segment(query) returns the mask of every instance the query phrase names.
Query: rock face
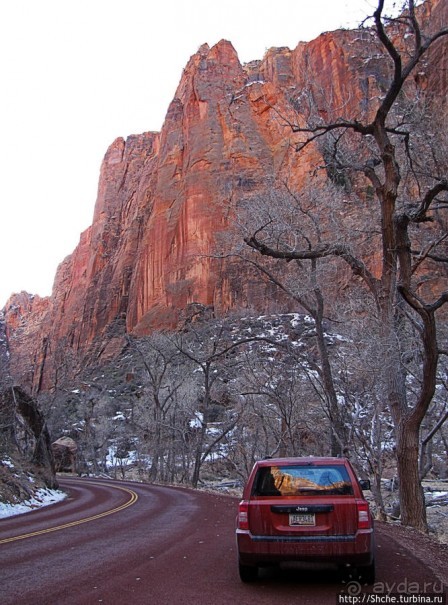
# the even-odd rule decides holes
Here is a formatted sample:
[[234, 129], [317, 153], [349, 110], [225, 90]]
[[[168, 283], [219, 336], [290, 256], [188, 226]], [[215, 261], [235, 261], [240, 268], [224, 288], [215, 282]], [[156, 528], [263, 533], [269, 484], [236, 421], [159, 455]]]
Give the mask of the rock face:
[[[293, 149], [290, 123], [302, 119], [310, 94], [322, 119], [332, 119], [343, 106], [345, 115], [362, 116], [373, 110], [390, 74], [390, 62], [381, 54], [374, 32], [359, 30], [327, 33], [309, 43], [300, 43], [296, 49], [271, 48], [263, 59], [242, 66], [230, 42], [222, 41], [212, 48], [204, 44], [188, 62], [160, 133], [149, 132], [114, 141], [107, 151], [101, 169], [97, 199], [92, 226], [82, 234], [77, 248], [58, 267], [51, 298], [43, 299], [22, 294], [12, 296], [4, 310], [11, 358], [10, 365], [15, 381], [37, 392], [53, 387], [71, 358], [81, 359], [87, 350], [102, 358], [114, 355], [120, 349], [125, 332], [144, 334], [158, 328], [176, 326], [180, 311], [192, 302], [212, 307], [217, 315], [235, 307], [266, 308], [275, 304], [275, 295], [267, 293], [267, 285], [252, 279], [240, 279], [241, 271], [228, 261], [213, 257], [220, 235], [228, 231], [234, 206], [247, 196], [262, 195], [276, 182], [285, 181], [296, 190], [309, 178], [309, 168], [321, 159], [319, 148], [310, 146], [298, 156]], [[438, 99], [445, 99], [441, 110], [446, 112], [446, 70], [447, 52], [437, 57], [436, 64], [443, 78], [433, 72], [419, 73], [418, 87], [435, 85]], [[447, 19], [444, 0], [433, 1], [433, 13]]]

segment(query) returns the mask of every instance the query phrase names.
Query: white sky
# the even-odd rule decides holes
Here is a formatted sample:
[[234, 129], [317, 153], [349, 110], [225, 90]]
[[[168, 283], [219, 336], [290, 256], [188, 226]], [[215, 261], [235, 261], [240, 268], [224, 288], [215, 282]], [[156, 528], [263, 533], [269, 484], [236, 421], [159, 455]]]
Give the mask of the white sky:
[[11, 293], [24, 290], [44, 296], [50, 294], [57, 266], [77, 245], [80, 233], [90, 225], [95, 202], [100, 165], [107, 148], [115, 138], [161, 128], [165, 114], [190, 56], [205, 42], [211, 46], [223, 38], [230, 40], [238, 53], [241, 63], [262, 58], [266, 50], [273, 46], [295, 47], [299, 41], [311, 40], [323, 32], [356, 25], [374, 9], [374, 0], [175, 0], [2, 0], [0, 10], [0, 130], [3, 142], [0, 146], [0, 263], [0, 310]]

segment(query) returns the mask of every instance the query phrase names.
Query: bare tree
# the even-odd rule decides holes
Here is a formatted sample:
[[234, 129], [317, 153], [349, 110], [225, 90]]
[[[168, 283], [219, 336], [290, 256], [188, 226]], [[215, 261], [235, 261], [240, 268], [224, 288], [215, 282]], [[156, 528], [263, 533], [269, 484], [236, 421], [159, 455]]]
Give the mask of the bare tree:
[[[427, 32], [422, 31], [423, 18], [413, 0], [408, 0], [401, 16], [393, 20], [386, 17], [384, 0], [379, 0], [373, 18], [374, 26], [390, 76], [382, 98], [371, 103], [364, 115], [323, 120], [317, 111], [310, 115], [307, 123], [290, 124], [297, 137], [297, 151], [301, 152], [310, 144], [319, 144], [327, 150], [323, 155], [329, 175], [348, 174], [356, 186], [364, 176], [370, 184], [370, 211], [378, 228], [378, 236], [374, 242], [380, 263], [379, 271], [372, 271], [357, 253], [352, 241], [338, 241], [328, 237], [300, 248], [290, 239], [269, 239], [265, 224], [245, 239], [247, 245], [262, 255], [288, 262], [321, 259], [336, 257], [344, 261], [355, 276], [365, 284], [372, 298], [379, 321], [382, 346], [382, 390], [394, 422], [402, 522], [423, 530], [427, 529], [425, 504], [419, 477], [419, 438], [421, 426], [434, 395], [439, 354], [437, 335], [436, 313], [448, 300], [448, 291], [426, 292], [422, 285], [425, 272], [435, 271], [434, 263], [447, 260], [442, 248], [446, 237], [446, 226], [440, 214], [447, 206], [448, 183], [445, 163], [437, 153], [428, 133], [423, 137], [415, 118], [425, 115], [435, 101], [428, 92], [424, 97], [418, 87], [417, 69], [424, 68], [424, 62], [434, 57], [432, 51], [445, 52], [448, 29], [442, 24], [436, 31], [436, 20], [426, 20]], [[419, 350], [413, 354], [413, 362], [418, 357], [421, 363], [421, 386], [418, 393], [410, 393], [407, 387], [407, 361], [402, 345], [410, 328], [419, 335]], [[339, 178], [335, 184], [345, 185]], [[443, 7], [441, 2], [439, 8], [443, 17]]]
[[331, 422], [325, 422], [325, 413], [322, 415], [321, 400], [309, 378], [309, 374], [313, 371], [309, 359], [292, 354], [282, 344], [266, 346], [259, 343], [256, 349], [246, 356], [244, 367], [244, 393], [246, 412], [242, 419], [241, 424], [246, 433], [244, 440], [247, 445], [250, 432], [256, 448], [252, 462], [267, 455], [275, 456], [326, 454], [328, 439], [323, 436], [331, 433]]
[[161, 334], [156, 333], [147, 338], [138, 340], [128, 337], [128, 342], [132, 351], [136, 353], [143, 371], [142, 389], [145, 393], [139, 399], [139, 403], [132, 424], [138, 428], [149, 448], [151, 463], [149, 474], [150, 481], [154, 481], [159, 478], [161, 467], [167, 455], [170, 442], [169, 436], [174, 428], [170, 423], [170, 413], [177, 404], [177, 394], [185, 380], [184, 372], [179, 360], [180, 355], [168, 338]]
[[[178, 349], [188, 360], [194, 364], [199, 372], [200, 384], [200, 392], [196, 406], [195, 416], [191, 424], [196, 436], [195, 444], [194, 462], [191, 483], [193, 487], [197, 487], [200, 477], [201, 467], [214, 449], [237, 425], [240, 414], [238, 402], [231, 403], [229, 389], [226, 385], [231, 381], [229, 375], [236, 370], [233, 355], [238, 347], [253, 340], [252, 338], [241, 340], [234, 342], [231, 335], [229, 325], [204, 323], [202, 326], [191, 324], [187, 330], [172, 339]], [[216, 433], [211, 437], [208, 430], [215, 404], [228, 408], [225, 422], [221, 423]]]

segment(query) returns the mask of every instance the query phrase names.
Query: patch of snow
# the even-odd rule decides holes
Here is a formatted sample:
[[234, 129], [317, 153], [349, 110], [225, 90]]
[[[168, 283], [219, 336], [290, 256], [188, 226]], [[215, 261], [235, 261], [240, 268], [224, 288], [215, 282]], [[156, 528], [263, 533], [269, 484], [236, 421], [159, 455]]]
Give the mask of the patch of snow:
[[47, 506], [55, 503], [61, 501], [66, 498], [67, 494], [59, 490], [54, 490], [42, 488], [36, 492], [35, 496], [26, 501], [16, 504], [0, 503], [0, 518], [4, 518], [26, 513], [41, 507]]
[[245, 85], [246, 88], [252, 86], [256, 84], [263, 84], [266, 82], [263, 80], [255, 80], [250, 82]]
[[198, 411], [197, 410], [194, 414], [194, 418], [190, 420], [189, 424], [191, 428], [201, 428], [204, 420], [204, 417], [202, 413]]
[[106, 457], [106, 466], [110, 468], [126, 466], [131, 465], [137, 460], [137, 452], [133, 451], [126, 451], [126, 456], [117, 456], [117, 446], [110, 446], [108, 449], [108, 453]]

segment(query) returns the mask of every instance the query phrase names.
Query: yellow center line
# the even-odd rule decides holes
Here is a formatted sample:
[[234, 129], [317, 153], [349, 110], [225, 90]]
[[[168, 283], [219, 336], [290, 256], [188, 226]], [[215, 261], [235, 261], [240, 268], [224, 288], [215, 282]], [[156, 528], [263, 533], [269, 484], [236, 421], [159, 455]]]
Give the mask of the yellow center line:
[[129, 500], [120, 506], [95, 515], [64, 524], [37, 531], [19, 535], [4, 539], [0, 539], [0, 544], [16, 541], [39, 535], [53, 532], [68, 528], [96, 520], [121, 511], [134, 504], [135, 504], [138, 499], [137, 493], [127, 488], [115, 486], [109, 484], [90, 481], [89, 483], [91, 484], [110, 487], [113, 489], [117, 489], [127, 493], [131, 496]]

